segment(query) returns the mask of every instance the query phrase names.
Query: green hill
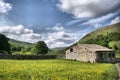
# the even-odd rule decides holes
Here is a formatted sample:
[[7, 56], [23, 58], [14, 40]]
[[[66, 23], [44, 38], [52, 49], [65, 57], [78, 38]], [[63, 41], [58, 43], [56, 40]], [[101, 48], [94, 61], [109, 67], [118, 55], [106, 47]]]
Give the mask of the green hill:
[[[88, 34], [77, 42], [78, 43], [92, 44], [96, 44], [110, 48], [114, 50], [116, 50], [117, 53], [120, 53], [120, 23], [118, 23], [116, 24], [110, 25], [97, 30], [92, 32]], [[75, 42], [74, 46], [76, 44]]]
[[9, 42], [11, 46], [11, 52], [17, 54], [19, 54], [22, 50], [25, 54], [25, 52], [29, 52], [32, 46], [32, 43], [29, 43], [15, 40], [11, 39], [9, 39]]
[[17, 40], [10, 39], [9, 42], [11, 45], [20, 46], [31, 46], [33, 44], [31, 43], [21, 41], [17, 41]]

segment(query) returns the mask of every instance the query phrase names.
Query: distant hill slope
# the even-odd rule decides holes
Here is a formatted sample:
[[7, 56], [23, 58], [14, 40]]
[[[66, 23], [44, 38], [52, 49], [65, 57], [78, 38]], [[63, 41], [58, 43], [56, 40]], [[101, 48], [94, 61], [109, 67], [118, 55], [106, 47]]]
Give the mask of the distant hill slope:
[[88, 34], [77, 42], [77, 43], [73, 44], [76, 45], [78, 43], [93, 44], [96, 44], [110, 48], [112, 48], [112, 49], [117, 51], [117, 53], [120, 53], [120, 23], [118, 23], [116, 24], [110, 25], [106, 27], [104, 27], [95, 31], [92, 32]]
[[105, 27], [102, 28], [92, 32], [88, 34], [79, 41], [80, 43], [85, 41], [91, 38], [96, 38], [101, 35], [106, 36], [107, 36], [112, 33], [116, 33], [120, 34], [120, 23], [119, 23]]
[[24, 41], [19, 41], [11, 39], [9, 39], [9, 43], [12, 45], [19, 46], [23, 47], [21, 46], [31, 46], [32, 44], [33, 43], [22, 42]]
[[[9, 42], [11, 46], [11, 52], [13, 53], [24, 51], [25, 54], [25, 51], [30, 51], [30, 50], [32, 46], [32, 44], [30, 43], [19, 41], [11, 39], [9, 39]], [[18, 54], [19, 53], [17, 53], [17, 54]]]
[[55, 47], [57, 48], [52, 48], [52, 50], [62, 50], [66, 48], [67, 47]]

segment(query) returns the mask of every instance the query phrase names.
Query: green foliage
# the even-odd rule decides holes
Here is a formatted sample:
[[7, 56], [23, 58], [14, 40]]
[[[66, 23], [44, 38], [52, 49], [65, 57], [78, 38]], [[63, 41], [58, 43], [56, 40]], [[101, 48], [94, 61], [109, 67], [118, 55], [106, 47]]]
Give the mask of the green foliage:
[[17, 46], [11, 45], [11, 51], [22, 51], [20, 50], [24, 47], [18, 46]]
[[53, 54], [57, 55], [61, 54], [65, 54], [66, 49], [51, 49], [49, 53], [47, 54]]
[[9, 39], [5, 36], [1, 34], [0, 35], [0, 50], [5, 51], [9, 53], [10, 53], [10, 44], [8, 42]]
[[117, 50], [118, 50], [117, 46], [114, 44], [112, 48], [112, 49], [116, 51]]
[[31, 51], [31, 48], [33, 47], [29, 47], [25, 46], [25, 47], [21, 49], [21, 52], [27, 52]]
[[14, 40], [10, 39], [9, 42], [11, 46], [11, 53], [14, 54], [31, 54], [30, 50], [31, 52], [31, 48], [32, 44], [30, 43], [19, 41]]
[[48, 49], [49, 50], [45, 42], [44, 41], [41, 41], [37, 42], [37, 43], [33, 45], [32, 52], [36, 54], [43, 54], [43, 55], [48, 53]]
[[[12, 40], [11, 38], [9, 42], [11, 46], [11, 51], [14, 52], [20, 52], [24, 49], [26, 48], [29, 49], [29, 52], [32, 45], [33, 44], [29, 43], [20, 41]], [[27, 49], [27, 51], [28, 51], [28, 50]]]
[[54, 55], [59, 54], [59, 51], [57, 50], [53, 50], [49, 53], [52, 54], [56, 54]]
[[120, 49], [117, 49], [116, 53], [119, 54], [120, 54]]
[[69, 60], [19, 60], [21, 61], [15, 60], [0, 60], [0, 80], [117, 80], [117, 72], [116, 68], [114, 64], [104, 64], [94, 63], [94, 64], [82, 62], [75, 61]]

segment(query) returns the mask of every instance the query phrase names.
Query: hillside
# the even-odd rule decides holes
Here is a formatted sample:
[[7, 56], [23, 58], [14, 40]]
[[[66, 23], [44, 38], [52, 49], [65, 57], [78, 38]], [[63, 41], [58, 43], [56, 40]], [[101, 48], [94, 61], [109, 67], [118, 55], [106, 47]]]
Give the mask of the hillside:
[[24, 41], [19, 41], [11, 39], [9, 41], [10, 44], [14, 45], [18, 46], [16, 45], [23, 46], [31, 46], [32, 44], [33, 43], [22, 42]]
[[67, 47], [55, 47], [57, 48], [52, 48], [52, 50], [63, 50]]
[[[111, 25], [110, 25], [97, 30], [92, 32], [88, 34], [77, 42], [78, 43], [92, 44], [96, 44], [110, 48], [117, 51], [117, 53], [120, 53], [120, 23], [115, 24]], [[74, 46], [76, 44], [75, 42]]]
[[30, 49], [32, 45], [31, 43], [24, 42], [11, 39], [9, 39], [9, 42], [11, 46], [11, 52], [14, 53], [24, 51], [24, 54], [26, 51], [30, 51]]

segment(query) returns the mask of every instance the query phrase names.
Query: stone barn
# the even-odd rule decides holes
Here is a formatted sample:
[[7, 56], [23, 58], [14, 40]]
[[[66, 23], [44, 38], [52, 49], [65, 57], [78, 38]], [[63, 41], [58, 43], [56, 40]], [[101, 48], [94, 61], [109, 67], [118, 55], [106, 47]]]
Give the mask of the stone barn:
[[78, 44], [74, 46], [73, 46], [66, 50], [66, 59], [71, 59], [80, 61], [91, 62], [91, 63], [98, 62], [107, 62], [114, 63], [115, 61], [115, 51], [112, 50], [102, 46], [94, 44]]

